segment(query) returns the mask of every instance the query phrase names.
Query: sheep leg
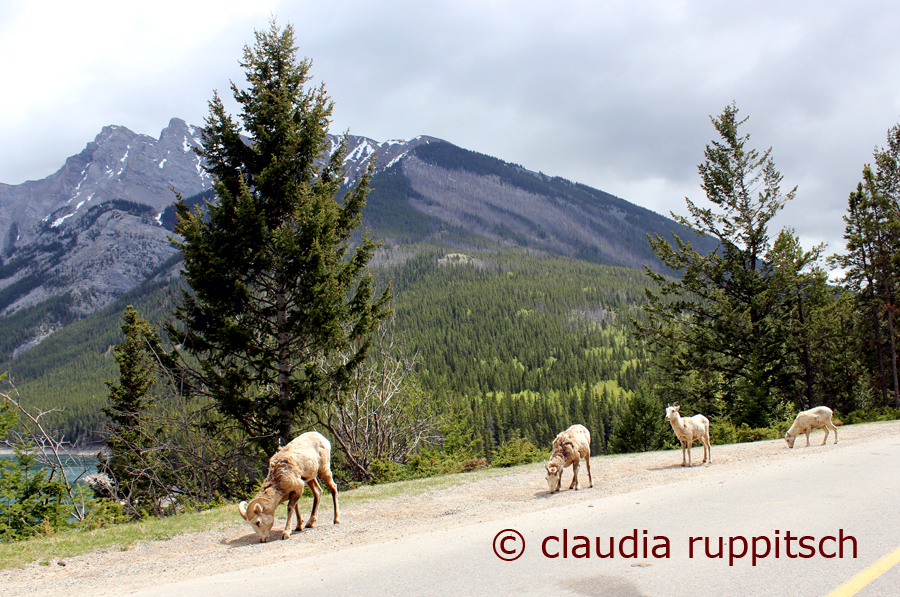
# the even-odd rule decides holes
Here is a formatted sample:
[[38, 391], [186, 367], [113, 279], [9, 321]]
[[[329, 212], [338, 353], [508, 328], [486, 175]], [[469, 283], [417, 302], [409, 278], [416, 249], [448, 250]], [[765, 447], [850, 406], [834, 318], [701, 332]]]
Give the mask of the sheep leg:
[[700, 438], [704, 446], [704, 456], [703, 463], [707, 462], [707, 455], [709, 464], [711, 464], [711, 444], [708, 432], [707, 434]]
[[[291, 532], [291, 520], [292, 516], [297, 509], [296, 507], [300, 495], [302, 495], [302, 481], [300, 481], [301, 486], [300, 490], [291, 492], [288, 503], [286, 524], [282, 534], [282, 539], [289, 539]], [[299, 519], [299, 512], [298, 517]]]
[[303, 522], [300, 511], [300, 501], [299, 498], [295, 505], [294, 510], [297, 520], [296, 531], [303, 531]]
[[585, 457], [585, 462], [589, 479], [589, 488], [592, 488], [593, 486], [591, 473], [589, 459], [589, 455]]
[[338, 495], [337, 488], [330, 470], [323, 470], [321, 474], [322, 479], [333, 497], [334, 517], [333, 524], [340, 524], [339, 516]]
[[837, 427], [833, 425], [833, 423], [832, 422], [831, 427], [834, 432], [835, 438], [833, 443], [836, 444], [838, 441], [838, 432]]
[[308, 484], [313, 494], [313, 507], [310, 516], [306, 525], [306, 528], [311, 528], [317, 520], [317, 512], [322, 491], [317, 479], [313, 478]]
[[692, 438], [686, 442], [687, 444], [687, 456], [688, 462], [687, 466], [690, 467], [692, 466], [692, 462], [691, 457], [692, 446], [694, 442], [693, 438]]
[[573, 469], [573, 479], [570, 485], [569, 489], [573, 488], [576, 490], [580, 489], [580, 485], [578, 483], [578, 474], [579, 462], [575, 461], [572, 465]]
[[827, 425], [823, 427], [825, 434], [823, 441], [821, 445], [825, 445], [826, 444], [829, 433], [829, 429]]
[[810, 438], [809, 440], [811, 429], [807, 429], [805, 433], [807, 441], [807, 442], [806, 446], [809, 447], [810, 443]]
[[686, 451], [686, 443], [684, 440], [680, 440], [682, 451], [683, 460], [681, 466], [683, 467], [687, 466], [686, 454], [685, 449]]

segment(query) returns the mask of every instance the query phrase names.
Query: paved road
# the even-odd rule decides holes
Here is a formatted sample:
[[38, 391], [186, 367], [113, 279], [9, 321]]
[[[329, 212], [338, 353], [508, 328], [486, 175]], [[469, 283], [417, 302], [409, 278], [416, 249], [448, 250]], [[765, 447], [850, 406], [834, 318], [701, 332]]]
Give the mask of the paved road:
[[[798, 458], [762, 464], [707, 477], [494, 521], [247, 570], [228, 572], [142, 591], [136, 595], [297, 596], [314, 594], [348, 596], [448, 595], [489, 597], [510, 595], [632, 597], [754, 597], [758, 596], [823, 597], [900, 546], [900, 440], [900, 436], [853, 446], [798, 447]], [[858, 593], [858, 597], [897, 597], [900, 593], [900, 566], [895, 566]], [[493, 548], [509, 559], [519, 553], [524, 540], [524, 553], [512, 562], [499, 559]], [[612, 537], [613, 557], [599, 558], [609, 554]], [[512, 528], [522, 536], [502, 532]]]

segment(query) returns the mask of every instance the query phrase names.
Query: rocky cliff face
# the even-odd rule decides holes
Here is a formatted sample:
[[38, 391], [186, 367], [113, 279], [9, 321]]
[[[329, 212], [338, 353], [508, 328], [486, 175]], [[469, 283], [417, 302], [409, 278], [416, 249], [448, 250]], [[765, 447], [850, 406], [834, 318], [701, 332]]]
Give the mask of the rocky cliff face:
[[199, 157], [192, 149], [200, 145], [200, 129], [173, 118], [158, 139], [134, 133], [124, 127], [108, 126], [77, 155], [70, 157], [59, 171], [44, 179], [15, 186], [0, 185], [0, 259], [0, 313], [9, 314], [56, 296], [69, 295], [71, 315], [76, 318], [92, 312], [143, 281], [148, 274], [174, 253], [165, 231], [157, 222], [157, 215], [174, 200], [173, 188], [187, 197], [211, 187], [211, 181], [201, 167]]
[[[210, 189], [213, 183], [194, 150], [202, 141], [200, 129], [173, 118], [157, 139], [117, 126], [107, 126], [78, 154], [69, 158], [60, 170], [42, 180], [14, 186], [0, 184], [0, 315], [8, 315], [57, 297], [66, 296], [70, 318], [78, 319], [108, 304], [158, 270], [176, 252], [168, 238], [171, 233], [162, 226], [161, 213], [175, 201], [174, 190], [186, 198]], [[382, 170], [428, 138], [380, 143], [361, 137], [349, 136], [346, 140], [346, 185], [352, 185], [365, 170], [374, 154]], [[331, 137], [331, 152], [338, 148], [342, 138]], [[53, 328], [54, 322], [45, 323], [44, 329]]]
[[40, 181], [30, 181], [16, 186], [0, 185], [0, 239], [4, 239], [1, 256], [6, 259], [36, 239], [47, 226], [65, 229], [92, 207], [114, 199], [123, 199], [148, 205], [160, 211], [174, 200], [172, 188], [186, 196], [195, 194], [211, 186], [211, 181], [201, 168], [199, 158], [192, 149], [200, 144], [200, 129], [173, 118], [158, 139], [138, 134], [120, 126], [107, 126], [78, 154], [69, 158], [60, 170]]

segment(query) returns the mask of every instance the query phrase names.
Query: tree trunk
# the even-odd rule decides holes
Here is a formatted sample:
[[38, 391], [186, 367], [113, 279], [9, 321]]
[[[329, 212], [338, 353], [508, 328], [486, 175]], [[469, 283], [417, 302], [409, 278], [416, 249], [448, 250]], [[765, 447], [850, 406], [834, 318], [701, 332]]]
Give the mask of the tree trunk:
[[[888, 406], [888, 400], [887, 389], [885, 381], [885, 373], [883, 347], [881, 339], [880, 328], [880, 322], [877, 310], [875, 289], [876, 287], [871, 275], [867, 274], [866, 277], [872, 298], [872, 319], [877, 361], [879, 372], [879, 384], [881, 389], [883, 406]], [[860, 249], [864, 269], [869, 268], [868, 264], [869, 260], [866, 251], [866, 244], [861, 244]]]
[[892, 296], [888, 287], [887, 281], [884, 282], [888, 301], [885, 308], [887, 312], [888, 329], [891, 351], [891, 359], [894, 389], [894, 408], [900, 409], [900, 384], [898, 384], [898, 369], [896, 341], [893, 324], [893, 311]]
[[803, 342], [801, 350], [801, 357], [803, 364], [805, 375], [805, 387], [806, 405], [801, 404], [801, 409], [805, 410], [813, 407], [812, 382], [812, 369], [809, 354], [809, 341], [804, 317], [802, 297], [798, 287], [798, 306], [800, 326], [803, 336]]
[[291, 407], [291, 399], [289, 381], [291, 373], [291, 356], [287, 328], [287, 301], [284, 281], [280, 278], [277, 283], [276, 298], [276, 311], [278, 354], [279, 386], [279, 393], [281, 409], [279, 421], [279, 442], [282, 447], [292, 440], [294, 435], [293, 424], [294, 413]]
[[874, 337], [876, 349], [876, 356], [879, 374], [878, 382], [881, 390], [883, 406], [888, 406], [887, 386], [885, 382], [885, 371], [883, 347], [880, 330], [880, 320], [878, 316], [877, 307], [873, 298], [872, 307], [872, 323], [874, 330]]

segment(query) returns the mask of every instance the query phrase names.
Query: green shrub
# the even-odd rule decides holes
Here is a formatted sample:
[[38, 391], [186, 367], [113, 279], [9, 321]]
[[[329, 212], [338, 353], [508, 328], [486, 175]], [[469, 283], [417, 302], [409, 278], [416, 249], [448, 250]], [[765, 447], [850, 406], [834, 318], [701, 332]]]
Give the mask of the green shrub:
[[622, 413], [614, 427], [608, 445], [608, 451], [613, 454], [618, 453], [641, 452], [661, 449], [665, 441], [664, 434], [669, 426], [664, 417], [665, 409], [659, 401], [652, 397], [645, 391], [637, 391], [626, 404]]
[[412, 476], [409, 478], [418, 478], [465, 472], [467, 464], [478, 459], [476, 458], [468, 458], [462, 459], [452, 454], [446, 454], [438, 450], [424, 450], [424, 451], [412, 457], [408, 465]]
[[474, 436], [473, 427], [464, 417], [454, 417], [443, 424], [440, 428], [442, 440], [438, 445], [421, 449], [409, 459], [409, 466], [415, 477], [424, 477], [462, 472], [478, 468], [482, 459], [481, 439]]
[[484, 469], [488, 467], [488, 463], [486, 459], [482, 458], [474, 458], [476, 459], [469, 460], [465, 462], [463, 468], [463, 472], [467, 472]]
[[790, 426], [790, 422], [781, 421], [768, 427], [751, 428], [745, 423], [737, 428], [727, 416], [711, 422], [710, 429], [711, 443], [715, 445], [750, 442], [777, 439], [783, 437], [785, 430]]
[[890, 421], [900, 419], [900, 409], [896, 409], [889, 407], [880, 407], [869, 410], [857, 410], [852, 412], [845, 416], [840, 416], [839, 413], [835, 413], [834, 419], [840, 418], [844, 424], [856, 424], [870, 422]]
[[710, 426], [710, 442], [714, 445], [721, 445], [735, 443], [737, 442], [737, 429], [728, 417], [724, 417], [718, 420], [711, 421]]
[[487, 461], [481, 457], [481, 440], [474, 437], [472, 428], [464, 418], [454, 418], [444, 423], [441, 427], [442, 440], [439, 444], [420, 448], [418, 452], [412, 455], [405, 464], [381, 459], [372, 461], [369, 468], [373, 475], [372, 482], [379, 484], [476, 470], [488, 467]]
[[771, 427], [751, 428], [744, 422], [736, 432], [736, 443], [752, 442], [765, 440], [778, 439], [780, 436], [775, 428]]
[[549, 457], [547, 452], [536, 447], [530, 439], [522, 437], [520, 429], [516, 429], [510, 435], [507, 440], [500, 445], [493, 453], [491, 461], [491, 466], [496, 467], [509, 467], [521, 464], [526, 464], [539, 461]]
[[787, 430], [792, 425], [794, 416], [789, 420], [784, 420], [774, 423], [771, 427], [775, 433], [775, 439], [783, 438]]
[[70, 506], [66, 503], [68, 495], [64, 483], [51, 479], [47, 470], [38, 467], [34, 456], [17, 449], [14, 458], [0, 460], [0, 542], [12, 541], [37, 536], [49, 535], [69, 526]]
[[121, 503], [107, 499], [96, 499], [84, 520], [78, 526], [87, 530], [94, 530], [108, 527], [114, 525], [129, 522], [134, 519], [126, 513], [124, 507]]
[[388, 483], [416, 478], [424, 475], [417, 474], [417, 471], [412, 467], [408, 465], [388, 460], [380, 459], [372, 461], [370, 465], [370, 470], [373, 475], [372, 482], [376, 484]]

